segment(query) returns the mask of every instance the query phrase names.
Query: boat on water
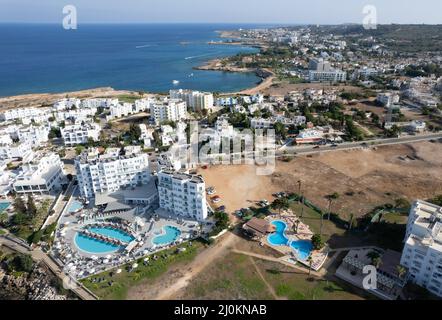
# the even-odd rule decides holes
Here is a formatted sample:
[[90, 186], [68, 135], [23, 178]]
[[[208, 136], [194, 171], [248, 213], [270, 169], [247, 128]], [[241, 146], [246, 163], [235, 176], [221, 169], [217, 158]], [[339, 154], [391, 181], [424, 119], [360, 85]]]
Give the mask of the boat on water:
[[180, 82], [181, 81], [175, 80], [172, 81], [174, 85], [178, 85]]

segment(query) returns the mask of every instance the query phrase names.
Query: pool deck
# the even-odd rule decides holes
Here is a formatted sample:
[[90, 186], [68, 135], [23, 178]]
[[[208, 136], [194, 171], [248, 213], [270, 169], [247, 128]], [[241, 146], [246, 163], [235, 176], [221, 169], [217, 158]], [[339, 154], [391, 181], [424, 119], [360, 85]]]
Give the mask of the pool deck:
[[[68, 212], [71, 204], [77, 200], [74, 196], [65, 208], [63, 216], [60, 219], [54, 243], [53, 255], [57, 257], [65, 266], [66, 271], [74, 277], [78, 279], [100, 272], [111, 269], [173, 246], [180, 243], [193, 239], [200, 226], [198, 222], [191, 220], [164, 214], [157, 216], [158, 212], [139, 210], [136, 207], [132, 210], [123, 214], [118, 214], [102, 217], [95, 215], [96, 209], [90, 206], [77, 212], [72, 213]], [[125, 247], [112, 252], [98, 253], [87, 252], [80, 249], [77, 245], [75, 239], [78, 231], [93, 225], [103, 226], [109, 223], [106, 220], [124, 215], [125, 227], [130, 231], [129, 233], [136, 239]], [[153, 243], [153, 239], [158, 236], [164, 234], [164, 226], [170, 226], [179, 229], [181, 233], [176, 241], [168, 244], [156, 245]]]
[[[287, 226], [284, 233], [289, 240], [289, 244], [291, 241], [310, 240], [313, 234], [308, 225], [300, 222], [298, 226], [298, 233], [294, 234], [293, 227], [298, 219], [298, 217], [290, 210], [282, 211], [281, 215], [277, 214], [272, 215], [265, 218], [268, 222], [279, 221], [283, 221]], [[284, 255], [281, 259], [289, 263], [294, 264], [298, 262], [310, 268], [310, 263], [306, 260], [298, 259], [296, 255], [295, 250], [288, 245], [273, 245], [268, 241], [268, 237], [267, 235], [260, 239], [261, 243], [275, 250]], [[318, 271], [323, 267], [328, 255], [328, 248], [326, 247], [318, 251], [317, 250], [311, 251], [312, 263], [312, 270]]]

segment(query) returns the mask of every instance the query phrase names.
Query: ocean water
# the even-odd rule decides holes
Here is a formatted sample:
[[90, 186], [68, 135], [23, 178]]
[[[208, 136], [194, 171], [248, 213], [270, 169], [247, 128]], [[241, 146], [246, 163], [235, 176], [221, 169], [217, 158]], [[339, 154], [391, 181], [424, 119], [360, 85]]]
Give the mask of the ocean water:
[[[7, 24], [0, 24], [0, 96], [5, 96], [29, 93], [60, 92], [110, 86], [116, 89], [141, 90], [153, 92], [165, 92], [175, 87], [218, 92], [230, 92], [250, 87], [261, 80], [252, 73], [231, 73], [212, 71], [197, 71], [192, 68], [214, 58], [234, 55], [240, 52], [257, 52], [256, 48], [224, 45], [208, 45], [208, 41], [220, 39], [216, 31], [250, 26], [245, 25], [173, 24], [117, 25], [79, 25], [78, 30], [64, 30], [61, 25]], [[178, 86], [173, 86], [173, 80], [181, 81]]]

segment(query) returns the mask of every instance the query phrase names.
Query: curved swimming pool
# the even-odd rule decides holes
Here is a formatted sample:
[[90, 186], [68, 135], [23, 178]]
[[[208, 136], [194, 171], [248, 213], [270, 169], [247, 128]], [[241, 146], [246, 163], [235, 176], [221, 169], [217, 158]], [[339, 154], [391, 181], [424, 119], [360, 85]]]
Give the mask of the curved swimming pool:
[[296, 241], [292, 241], [290, 245], [290, 247], [294, 249], [297, 253], [297, 256], [299, 260], [307, 260], [307, 259], [310, 255], [313, 248], [312, 242], [308, 240], [300, 240]]
[[178, 228], [171, 226], [165, 226], [163, 228], [162, 227], [163, 233], [157, 236], [152, 239], [152, 243], [156, 245], [167, 245], [174, 242], [175, 241], [180, 237], [181, 233], [181, 232]]
[[268, 236], [268, 242], [272, 245], [279, 246], [288, 244], [289, 240], [285, 235], [285, 231], [288, 225], [284, 222], [279, 220], [275, 220], [270, 223], [276, 227], [275, 233], [274, 233]]
[[279, 220], [275, 220], [270, 223], [275, 226], [276, 229], [275, 232], [267, 237], [268, 242], [272, 245], [276, 246], [280, 246], [284, 245], [288, 246], [293, 249], [296, 253], [299, 260], [306, 260], [310, 255], [313, 248], [312, 242], [309, 240], [301, 240], [291, 241], [286, 237], [285, 232], [287, 228], [287, 224], [283, 221]]
[[[80, 250], [88, 253], [95, 254], [113, 253], [123, 247], [118, 245], [117, 245], [89, 237], [82, 234], [78, 233], [75, 237], [75, 243]], [[129, 243], [135, 239], [134, 237], [120, 230], [110, 228], [98, 227], [88, 228], [89, 231], [115, 239], [119, 240], [126, 243]]]

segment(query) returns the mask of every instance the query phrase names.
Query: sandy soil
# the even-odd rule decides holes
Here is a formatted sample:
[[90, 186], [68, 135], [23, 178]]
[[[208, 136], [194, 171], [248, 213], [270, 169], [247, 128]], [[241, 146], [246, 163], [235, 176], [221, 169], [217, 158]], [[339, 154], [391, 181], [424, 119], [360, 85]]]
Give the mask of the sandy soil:
[[222, 201], [215, 206], [226, 205], [227, 211], [231, 213], [242, 208], [253, 206], [258, 202], [265, 199], [269, 201], [273, 199], [272, 194], [280, 190], [272, 182], [271, 176], [260, 176], [256, 175], [256, 166], [240, 165], [242, 166], [213, 166], [206, 170], [201, 169], [197, 172], [203, 175], [207, 187], [214, 186]]
[[71, 92], [59, 93], [53, 94], [49, 93], [37, 94], [30, 94], [0, 98], [0, 111], [4, 111], [9, 109], [23, 107], [38, 107], [50, 105], [59, 100], [67, 97], [74, 97], [82, 99], [87, 98], [107, 97], [111, 97], [121, 95], [130, 95], [137, 94], [137, 92], [128, 91], [124, 90], [115, 90], [109, 87], [103, 87], [105, 88], [100, 88]]
[[[297, 157], [289, 163], [278, 162], [275, 173], [270, 176], [257, 176], [253, 166], [215, 166], [198, 172], [203, 175], [208, 186], [214, 186], [223, 201], [216, 206], [225, 205], [230, 212], [253, 205], [257, 201], [264, 199], [273, 200], [272, 194], [281, 191], [298, 192], [298, 180], [302, 181], [302, 187], [307, 198], [325, 209], [328, 204], [326, 196], [335, 192], [339, 193], [340, 197], [333, 206], [333, 210], [339, 212], [343, 217], [347, 217], [350, 213], [360, 216], [365, 214], [372, 210], [375, 206], [391, 202], [400, 197], [405, 197], [411, 201], [420, 198], [426, 199], [442, 193], [442, 143], [421, 142], [412, 144], [382, 147], [374, 149], [351, 151], [344, 151], [320, 154], [309, 157]], [[411, 161], [407, 156], [414, 157]]]

